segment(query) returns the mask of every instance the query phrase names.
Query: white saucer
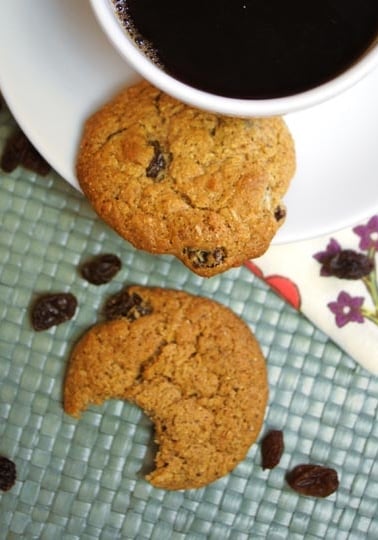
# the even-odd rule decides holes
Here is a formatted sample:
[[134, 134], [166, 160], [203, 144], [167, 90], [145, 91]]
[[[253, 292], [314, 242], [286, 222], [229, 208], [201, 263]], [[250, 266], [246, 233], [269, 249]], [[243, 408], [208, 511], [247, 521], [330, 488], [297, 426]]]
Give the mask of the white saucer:
[[[98, 25], [86, 0], [13, 0], [0, 3], [0, 89], [17, 121], [30, 139], [55, 170], [73, 186], [78, 188], [75, 172], [75, 157], [83, 123], [86, 117], [120, 88], [137, 80], [138, 76], [119, 56], [108, 42]], [[304, 112], [288, 115], [286, 119], [296, 142], [298, 169], [286, 198], [288, 217], [275, 239], [274, 243], [285, 243], [330, 233], [364, 219], [378, 211], [378, 69], [364, 80], [340, 96]]]

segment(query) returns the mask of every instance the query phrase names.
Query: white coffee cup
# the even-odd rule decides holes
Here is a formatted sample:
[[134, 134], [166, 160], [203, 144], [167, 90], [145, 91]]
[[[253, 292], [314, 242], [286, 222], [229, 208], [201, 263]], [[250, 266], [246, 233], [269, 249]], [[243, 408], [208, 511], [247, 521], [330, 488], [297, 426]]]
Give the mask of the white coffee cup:
[[152, 84], [165, 92], [181, 101], [198, 108], [221, 114], [245, 117], [281, 115], [305, 109], [313, 106], [334, 97], [351, 87], [378, 66], [378, 37], [370, 48], [349, 68], [331, 80], [307, 91], [289, 96], [270, 99], [238, 99], [219, 96], [192, 87], [176, 79], [165, 72], [143, 53], [128, 34], [122, 25], [116, 13], [111, 0], [90, 0], [94, 12], [103, 30], [111, 42], [128, 64], [138, 73]]

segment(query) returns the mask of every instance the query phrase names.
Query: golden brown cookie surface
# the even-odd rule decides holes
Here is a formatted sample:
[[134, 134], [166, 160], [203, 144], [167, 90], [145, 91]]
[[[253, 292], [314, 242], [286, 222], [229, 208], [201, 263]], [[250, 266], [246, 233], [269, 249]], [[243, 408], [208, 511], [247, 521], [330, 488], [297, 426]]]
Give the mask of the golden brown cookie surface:
[[66, 376], [64, 392], [64, 408], [67, 413], [77, 416], [90, 404], [99, 404], [109, 398], [125, 399], [139, 405], [154, 422], [158, 450], [155, 470], [146, 477], [154, 486], [169, 489], [188, 489], [204, 486], [231, 471], [244, 457], [259, 433], [264, 417], [268, 393], [265, 361], [257, 342], [247, 325], [229, 309], [211, 300], [179, 291], [141, 287], [129, 287], [129, 295], [138, 295], [149, 308], [144, 316], [117, 319], [95, 325], [81, 339], [73, 351]]
[[247, 259], [262, 255], [285, 218], [285, 207], [282, 200], [295, 169], [295, 152], [292, 138], [282, 118], [242, 119], [219, 116], [190, 107], [166, 95], [143, 80], [135, 86], [127, 88], [91, 117], [86, 124], [77, 160], [77, 174], [81, 187], [95, 210], [110, 226], [137, 248], [153, 253], [173, 254], [198, 275], [210, 276], [240, 265]]

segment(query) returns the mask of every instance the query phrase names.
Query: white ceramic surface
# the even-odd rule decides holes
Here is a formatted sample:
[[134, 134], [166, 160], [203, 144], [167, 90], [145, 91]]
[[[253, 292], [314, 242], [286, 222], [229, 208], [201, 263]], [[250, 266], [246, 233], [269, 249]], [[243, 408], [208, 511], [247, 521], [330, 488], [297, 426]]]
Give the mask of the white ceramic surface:
[[143, 54], [122, 26], [116, 14], [111, 0], [90, 0], [91, 5], [98, 20], [109, 40], [119, 52], [124, 59], [140, 74], [154, 85], [176, 98], [193, 106], [218, 113], [239, 116], [256, 116], [281, 115], [303, 110], [323, 102], [338, 95], [358, 82], [374, 69], [378, 64], [378, 37], [374, 46], [347, 70], [330, 81], [308, 91], [282, 98], [253, 100], [228, 98], [201, 91], [179, 81], [162, 70]]
[[[18, 122], [37, 148], [57, 171], [73, 186], [78, 189], [75, 173], [75, 162], [77, 147], [85, 118], [103, 102], [125, 84], [129, 84], [138, 80], [138, 76], [115, 51], [100, 28], [93, 14], [88, 0], [6, 0], [0, 3], [0, 88]], [[298, 168], [286, 199], [288, 210], [287, 221], [274, 239], [274, 243], [284, 243], [325, 234], [350, 225], [376, 212], [378, 208], [378, 70], [376, 69], [361, 82], [334, 99], [303, 112], [288, 115], [286, 119], [296, 141]]]

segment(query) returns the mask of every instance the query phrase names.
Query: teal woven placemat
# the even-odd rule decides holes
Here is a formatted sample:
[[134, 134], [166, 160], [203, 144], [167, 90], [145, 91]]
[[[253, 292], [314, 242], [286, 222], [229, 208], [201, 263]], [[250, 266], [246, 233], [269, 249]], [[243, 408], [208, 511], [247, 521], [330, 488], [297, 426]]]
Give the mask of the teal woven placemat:
[[[298, 539], [378, 539], [378, 426], [376, 419], [378, 400], [378, 380], [360, 368], [301, 315], [287, 305], [244, 267], [207, 280], [195, 276], [174, 259], [149, 255], [135, 250], [97, 219], [83, 197], [53, 172], [44, 178], [19, 168], [10, 174], [0, 173], [0, 311], [0, 454], [15, 460], [19, 478], [11, 490], [0, 495], [0, 539], [82, 540], [149, 539], [195, 540]], [[96, 320], [105, 299], [127, 283], [134, 283], [174, 287], [213, 298], [230, 307], [247, 321], [256, 334], [267, 357], [270, 386], [270, 397], [263, 434], [271, 428], [283, 429], [285, 438], [285, 451], [279, 466], [271, 471], [262, 471], [259, 444], [254, 444], [244, 461], [229, 475], [204, 489], [176, 492], [155, 489], [142, 479], [140, 471], [151, 452], [151, 425], [139, 409], [127, 403], [112, 400], [100, 407], [92, 407], [78, 422], [64, 414], [62, 408], [62, 384], [69, 352], [77, 337]], [[29, 319], [29, 306], [35, 295], [48, 291], [71, 291], [78, 297], [79, 307], [73, 320], [45, 332], [33, 333]], [[320, 463], [336, 468], [340, 479], [340, 489], [325, 500], [296, 495], [285, 483], [285, 474], [291, 467], [304, 462]], [[115, 252], [123, 260], [123, 268], [111, 283], [98, 287], [88, 284], [78, 274], [78, 265], [94, 253]], [[0, 113], [0, 150], [14, 126], [10, 113], [4, 106]]]

